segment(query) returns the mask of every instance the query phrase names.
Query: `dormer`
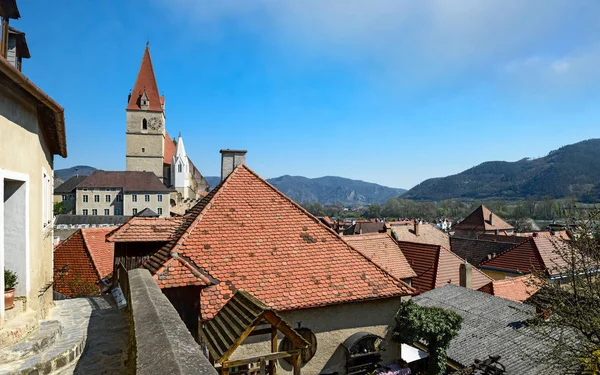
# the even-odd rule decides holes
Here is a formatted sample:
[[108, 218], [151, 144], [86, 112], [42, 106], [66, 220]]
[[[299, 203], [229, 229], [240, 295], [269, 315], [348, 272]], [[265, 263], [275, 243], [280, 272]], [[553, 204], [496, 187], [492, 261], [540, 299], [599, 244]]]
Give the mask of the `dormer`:
[[143, 110], [148, 110], [149, 108], [150, 103], [145, 88], [142, 95], [140, 98], [140, 109]]

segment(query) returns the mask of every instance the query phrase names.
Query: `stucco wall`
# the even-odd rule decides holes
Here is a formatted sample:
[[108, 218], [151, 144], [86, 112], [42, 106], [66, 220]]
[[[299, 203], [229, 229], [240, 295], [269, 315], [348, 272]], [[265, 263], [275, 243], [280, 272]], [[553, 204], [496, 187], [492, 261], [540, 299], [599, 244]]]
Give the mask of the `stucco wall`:
[[[158, 213], [158, 207], [162, 208], [162, 212], [161, 217], [169, 217], [170, 213], [169, 194], [167, 193], [139, 192], [136, 192], [137, 198], [137, 202], [133, 202], [132, 197], [133, 193], [124, 193], [124, 214], [129, 216], [133, 215], [133, 209], [136, 208], [139, 212], [146, 208], [149, 208], [156, 213]], [[145, 201], [145, 196], [146, 194], [150, 195], [150, 201], [148, 202]], [[162, 202], [158, 202], [158, 195], [162, 196]]]
[[[26, 292], [27, 296], [27, 309], [39, 312], [39, 318], [44, 316], [52, 302], [51, 284], [53, 275], [52, 225], [48, 225], [44, 228], [42, 221], [42, 175], [43, 167], [49, 174], [52, 182], [53, 157], [47, 148], [39, 127], [35, 108], [24, 101], [13, 96], [0, 88], [0, 176], [4, 179], [7, 175], [22, 174], [28, 178], [27, 189], [28, 203], [27, 208], [29, 263], [29, 284]], [[0, 240], [1, 251], [0, 268], [4, 262], [4, 238]], [[51, 203], [52, 185], [46, 199]], [[4, 215], [2, 211], [0, 220], [4, 221]]]
[[[75, 214], [76, 202], [76, 195], [72, 193], [68, 193], [64, 194], [55, 194], [53, 199], [53, 203], [58, 203], [62, 202], [63, 206], [64, 214]], [[67, 200], [63, 200], [63, 196], [66, 196]]]
[[[111, 188], [110, 190], [102, 189], [89, 189], [85, 190], [82, 188], [77, 188], [76, 193], [76, 215], [83, 215], [83, 209], [88, 209], [88, 215], [92, 215], [92, 209], [97, 209], [99, 217], [100, 216], [104, 215], [104, 210], [109, 208], [109, 215], [116, 215], [115, 209], [121, 210], [119, 215], [124, 215], [124, 206], [122, 201], [120, 202], [117, 201], [117, 196], [123, 193], [121, 188]], [[100, 201], [95, 203], [94, 199], [94, 195], [99, 195]], [[83, 198], [86, 194], [88, 197], [88, 202], [86, 203]], [[110, 195], [110, 201], [106, 202], [106, 195]]]
[[[345, 374], [345, 349], [341, 344], [350, 336], [357, 332], [363, 331], [379, 335], [387, 341], [387, 349], [383, 354], [383, 363], [391, 363], [400, 357], [400, 346], [391, 341], [391, 331], [394, 325], [394, 317], [401, 302], [400, 297], [382, 300], [356, 303], [286, 312], [281, 312], [280, 315], [295, 328], [300, 323], [302, 327], [309, 328], [317, 337], [317, 351], [314, 357], [302, 367], [302, 374], [315, 375], [324, 372], [328, 373], [337, 371], [341, 374]], [[244, 344], [235, 351], [231, 359], [236, 359], [270, 353], [269, 335], [249, 337]], [[291, 366], [281, 359], [278, 364], [278, 374], [291, 374]], [[284, 338], [280, 333], [279, 342]]]

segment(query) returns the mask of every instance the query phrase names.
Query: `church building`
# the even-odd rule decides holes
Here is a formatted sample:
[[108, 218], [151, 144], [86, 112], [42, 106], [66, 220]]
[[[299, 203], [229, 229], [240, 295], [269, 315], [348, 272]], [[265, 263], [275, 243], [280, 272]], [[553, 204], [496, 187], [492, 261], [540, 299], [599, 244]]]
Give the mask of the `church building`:
[[171, 195], [171, 206], [176, 206], [181, 200], [202, 198], [209, 190], [209, 186], [207, 182], [186, 154], [182, 138], [180, 134], [177, 140], [171, 139], [166, 129], [165, 97], [160, 95], [153, 68], [148, 45], [146, 45], [140, 69], [132, 91], [129, 95], [126, 110], [126, 171], [148, 171], [152, 172], [168, 187], [172, 188], [177, 192]]

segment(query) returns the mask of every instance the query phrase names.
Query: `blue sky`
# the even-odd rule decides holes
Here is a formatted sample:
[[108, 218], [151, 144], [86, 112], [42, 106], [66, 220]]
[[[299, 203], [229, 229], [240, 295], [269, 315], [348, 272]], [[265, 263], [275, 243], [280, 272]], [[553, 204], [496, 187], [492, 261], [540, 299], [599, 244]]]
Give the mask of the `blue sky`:
[[516, 160], [526, 157], [539, 157], [565, 144], [600, 137], [600, 8], [598, 0], [462, 1], [342, 0], [234, 0], [58, 1], [18, 0], [22, 18], [10, 24], [26, 33], [32, 58], [24, 62], [24, 73], [66, 109], [68, 159], [56, 158], [57, 169], [83, 163], [111, 171], [125, 168], [125, 105], [139, 68], [145, 44], [148, 39], [159, 89], [166, 96], [167, 128], [172, 137], [182, 132], [188, 153], [204, 175], [219, 175], [221, 148], [248, 148], [248, 165], [266, 178], [287, 174], [314, 177], [336, 175], [407, 189], [427, 178], [457, 173], [487, 160]]

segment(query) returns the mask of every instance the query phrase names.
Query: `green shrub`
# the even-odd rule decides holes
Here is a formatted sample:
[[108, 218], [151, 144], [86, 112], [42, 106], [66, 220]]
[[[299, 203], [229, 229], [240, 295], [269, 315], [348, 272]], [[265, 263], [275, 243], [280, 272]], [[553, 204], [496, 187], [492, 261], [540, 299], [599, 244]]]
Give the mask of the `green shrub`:
[[5, 291], [7, 290], [14, 289], [17, 285], [18, 284], [16, 271], [14, 272], [8, 269], [5, 269], [4, 272]]

